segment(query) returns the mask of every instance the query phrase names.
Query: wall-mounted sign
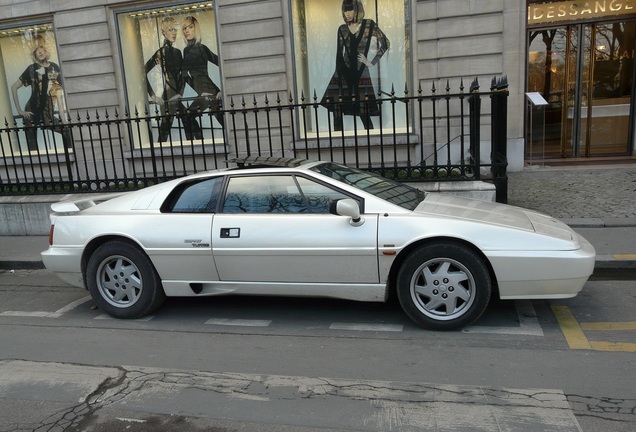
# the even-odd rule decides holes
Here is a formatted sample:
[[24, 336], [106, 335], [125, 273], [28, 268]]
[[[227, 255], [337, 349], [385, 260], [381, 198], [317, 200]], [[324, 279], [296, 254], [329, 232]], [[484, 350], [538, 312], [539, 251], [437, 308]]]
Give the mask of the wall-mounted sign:
[[591, 1], [569, 0], [571, 1], [553, 2], [549, 3], [531, 4], [528, 7], [528, 25], [533, 25], [565, 21], [594, 19], [611, 16], [636, 14], [636, 0], [601, 0]]
[[529, 92], [525, 94], [527, 95], [526, 96], [531, 103], [535, 106], [544, 106], [549, 104], [543, 97], [540, 92]]

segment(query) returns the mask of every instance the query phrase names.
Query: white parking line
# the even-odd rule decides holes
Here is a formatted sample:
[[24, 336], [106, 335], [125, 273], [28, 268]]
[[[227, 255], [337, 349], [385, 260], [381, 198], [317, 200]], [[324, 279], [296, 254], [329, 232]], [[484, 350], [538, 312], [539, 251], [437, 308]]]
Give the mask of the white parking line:
[[[469, 326], [461, 331], [465, 333], [494, 334], [539, 336], [545, 336], [537, 317], [536, 313], [530, 300], [515, 301], [519, 322], [519, 326], [509, 327]], [[0, 313], [0, 316], [19, 317], [58, 318], [82, 304], [90, 300], [91, 296], [85, 296], [53, 312], [39, 311], [7, 311]], [[364, 331], [387, 332], [403, 332], [403, 325], [393, 324], [351, 323], [342, 323], [336, 322], [329, 326], [329, 330]], [[271, 324], [272, 320], [260, 320], [217, 318], [206, 320], [205, 325], [256, 327], [267, 327]], [[114, 318], [106, 314], [102, 314], [93, 319], [109, 320]], [[131, 321], [149, 321], [153, 319], [153, 315]]]
[[369, 331], [392, 332], [399, 332], [403, 330], [403, 325], [385, 324], [356, 323], [332, 323], [329, 328], [332, 330], [340, 330], [363, 331]]
[[63, 307], [50, 315], [50, 317], [54, 317], [56, 318], [61, 316], [65, 313], [90, 300], [91, 298], [90, 296], [86, 296], [84, 297], [79, 299]]
[[0, 313], [0, 316], [25, 317], [59, 318], [65, 313], [90, 300], [92, 298], [89, 296], [85, 296], [61, 308], [54, 312], [38, 311], [7, 311]]
[[234, 326], [257, 327], [266, 327], [271, 324], [271, 320], [257, 320], [237, 319], [233, 319], [217, 318], [215, 319], [210, 319], [205, 322], [206, 325], [213, 325]]
[[124, 418], [119, 418], [118, 416], [117, 420], [124, 422], [131, 423], [145, 423], [148, 421], [140, 419]]
[[23, 317], [50, 317], [48, 316], [52, 314], [50, 312], [36, 311], [7, 311], [0, 313], [0, 316]]
[[462, 332], [467, 333], [498, 334], [517, 335], [544, 336], [543, 330], [537, 318], [536, 312], [533, 307], [531, 301], [527, 300], [518, 300], [515, 303], [519, 320], [519, 327], [497, 327], [475, 326], [470, 326], [462, 330]]

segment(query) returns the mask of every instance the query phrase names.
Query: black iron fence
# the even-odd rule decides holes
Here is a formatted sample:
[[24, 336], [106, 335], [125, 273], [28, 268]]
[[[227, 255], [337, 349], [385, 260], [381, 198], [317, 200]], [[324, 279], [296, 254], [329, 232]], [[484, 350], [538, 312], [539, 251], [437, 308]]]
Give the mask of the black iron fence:
[[[234, 101], [219, 111], [172, 111], [168, 107], [121, 113], [86, 113], [51, 124], [5, 124], [0, 133], [0, 194], [9, 195], [102, 192], [133, 190], [191, 173], [225, 167], [225, 161], [235, 156], [251, 155], [291, 157], [334, 161], [377, 172], [384, 176], [402, 181], [449, 181], [488, 180], [495, 184], [499, 203], [507, 201], [507, 82], [504, 78], [493, 78], [490, 91], [480, 92], [478, 81], [474, 79], [467, 92], [462, 81], [453, 93], [449, 84], [440, 92], [434, 86], [426, 93], [420, 88], [412, 94], [406, 88], [399, 97], [395, 91], [380, 94], [373, 103], [378, 105], [380, 115], [366, 120], [362, 118], [370, 103], [367, 97], [358, 101], [320, 101], [316, 97], [284, 100]], [[491, 100], [482, 111], [483, 98]]]

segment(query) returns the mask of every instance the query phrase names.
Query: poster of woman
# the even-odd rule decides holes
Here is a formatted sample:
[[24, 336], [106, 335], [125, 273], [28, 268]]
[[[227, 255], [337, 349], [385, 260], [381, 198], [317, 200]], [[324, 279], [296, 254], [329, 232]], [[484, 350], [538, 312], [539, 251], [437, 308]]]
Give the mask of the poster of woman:
[[203, 5], [196, 3], [173, 8], [145, 8], [129, 13], [117, 14], [119, 37], [122, 42], [122, 59], [128, 107], [132, 113], [147, 113], [156, 118], [151, 128], [136, 139], [134, 147], [147, 147], [158, 143], [177, 144], [185, 141], [203, 144], [223, 141], [223, 136], [215, 136], [215, 129], [222, 129], [224, 122], [220, 112], [221, 80], [214, 9], [211, 4]]
[[[179, 30], [179, 26], [173, 17], [169, 16], [162, 19], [161, 24], [161, 32], [163, 36], [163, 41], [162, 45], [145, 64], [146, 83], [150, 102], [159, 105], [161, 112], [161, 119], [159, 127], [158, 142], [165, 142], [170, 140], [170, 134], [175, 115], [180, 119], [185, 130], [185, 136], [187, 140], [198, 140], [202, 139], [201, 129], [195, 116], [189, 115], [185, 107], [181, 101], [186, 83], [182, 75], [183, 59], [181, 51], [174, 46]], [[157, 66], [160, 70], [163, 85], [160, 97], [151, 84], [148, 75]]]
[[[390, 42], [374, 20], [364, 18], [365, 12], [361, 0], [345, 0], [342, 4], [342, 16], [345, 23], [340, 26], [337, 32], [336, 67], [320, 103], [333, 113], [333, 120], [334, 130], [339, 131], [343, 129], [343, 115], [351, 115], [359, 117], [365, 129], [374, 129], [371, 117], [380, 115], [379, 107], [376, 98], [376, 92], [370, 75], [369, 68], [374, 67], [390, 47]], [[369, 58], [371, 51], [374, 55]]]
[[391, 91], [396, 88], [396, 96], [400, 97], [411, 72], [409, 15], [408, 2], [389, 0], [323, 0], [319, 1], [292, 0], [292, 13], [296, 90], [298, 97], [305, 96], [320, 105], [315, 118], [306, 118], [307, 134], [311, 136], [318, 132], [342, 130], [345, 136], [365, 128], [372, 136], [387, 130], [403, 133], [407, 131], [406, 105], [400, 102], [391, 104]]
[[[69, 129], [61, 125], [67, 120], [67, 114], [64, 96], [63, 81], [59, 65], [51, 60], [51, 55], [46, 38], [42, 35], [36, 35], [30, 38], [31, 63], [11, 86], [12, 97], [18, 116], [23, 119], [28, 151], [35, 151], [39, 150], [38, 133], [38, 128], [61, 133], [63, 144], [66, 149], [72, 148], [72, 137]], [[30, 89], [30, 96], [23, 107], [19, 94], [21, 88]]]
[[183, 52], [184, 56], [182, 68], [182, 72], [185, 82], [195, 91], [197, 96], [192, 104], [188, 108], [191, 113], [196, 114], [209, 109], [213, 114], [220, 125], [224, 128], [224, 122], [222, 114], [220, 111], [220, 101], [221, 93], [219, 88], [211, 78], [208, 69], [208, 63], [219, 66], [219, 58], [210, 48], [202, 43], [202, 32], [201, 27], [196, 17], [192, 16], [187, 16], [182, 23], [182, 32], [186, 45]]

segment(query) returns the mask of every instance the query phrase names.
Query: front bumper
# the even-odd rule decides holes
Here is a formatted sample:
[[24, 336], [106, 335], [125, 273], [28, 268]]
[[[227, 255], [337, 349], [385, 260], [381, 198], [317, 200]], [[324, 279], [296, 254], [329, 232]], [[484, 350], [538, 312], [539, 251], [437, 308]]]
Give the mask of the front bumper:
[[585, 238], [579, 237], [581, 248], [570, 251], [511, 252], [493, 253], [488, 255], [493, 267], [498, 283], [501, 299], [553, 299], [574, 297], [580, 292], [594, 269], [596, 253], [593, 247]]

